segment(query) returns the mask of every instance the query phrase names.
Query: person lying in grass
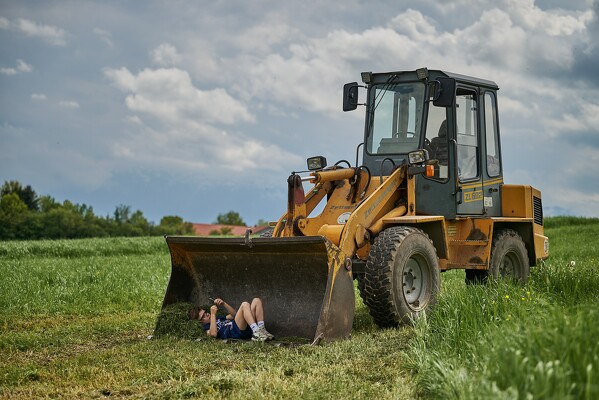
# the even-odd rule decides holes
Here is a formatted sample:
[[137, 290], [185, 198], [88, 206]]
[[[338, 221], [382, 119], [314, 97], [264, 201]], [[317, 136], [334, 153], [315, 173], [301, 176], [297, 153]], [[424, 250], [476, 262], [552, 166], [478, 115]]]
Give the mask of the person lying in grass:
[[[246, 302], [242, 302], [238, 310], [236, 310], [227, 303], [218, 297], [211, 306], [209, 312], [202, 308], [196, 307], [192, 308], [189, 313], [190, 319], [197, 319], [203, 324], [204, 328], [209, 336], [221, 339], [250, 339], [254, 341], [264, 341], [274, 339], [274, 336], [265, 329], [263, 304], [261, 298], [254, 298], [251, 303]], [[224, 317], [217, 317], [218, 306], [224, 307], [229, 314]]]

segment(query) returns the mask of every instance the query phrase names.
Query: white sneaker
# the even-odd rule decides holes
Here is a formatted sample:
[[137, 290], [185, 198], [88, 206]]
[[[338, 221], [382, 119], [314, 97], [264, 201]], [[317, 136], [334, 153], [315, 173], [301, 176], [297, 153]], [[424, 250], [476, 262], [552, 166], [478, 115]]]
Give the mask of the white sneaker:
[[259, 329], [254, 332], [253, 333], [251, 340], [254, 341], [258, 341], [263, 342], [269, 340], [268, 336], [264, 333], [262, 329]]
[[262, 327], [258, 329], [262, 331], [262, 332], [267, 338], [267, 340], [272, 340], [276, 337], [269, 332], [263, 327]]

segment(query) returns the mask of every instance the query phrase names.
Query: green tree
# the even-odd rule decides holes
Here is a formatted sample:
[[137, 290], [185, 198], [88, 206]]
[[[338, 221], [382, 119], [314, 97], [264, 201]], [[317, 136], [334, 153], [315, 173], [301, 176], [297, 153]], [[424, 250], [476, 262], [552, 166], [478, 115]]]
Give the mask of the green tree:
[[228, 235], [232, 234], [232, 228], [228, 227], [222, 227], [220, 230], [220, 234], [223, 235]]
[[85, 237], [85, 224], [82, 216], [71, 208], [69, 206], [63, 207], [53, 209], [44, 214], [42, 222], [42, 237], [49, 239], [68, 239]]
[[269, 225], [269, 221], [263, 219], [259, 219], [256, 223], [255, 226], [264, 226]]
[[217, 224], [225, 225], [246, 226], [246, 224], [241, 217], [239, 213], [232, 211], [227, 212], [229, 213], [223, 214], [219, 214], [215, 222]]
[[152, 226], [144, 216], [141, 211], [138, 210], [134, 212], [129, 220], [130, 225], [135, 228], [135, 231], [139, 232], [139, 235], [150, 235]]
[[50, 196], [45, 195], [40, 197], [39, 198], [39, 211], [43, 213], [45, 213], [53, 209], [60, 208], [61, 206], [54, 198]]
[[228, 226], [224, 226], [218, 230], [215, 229], [215, 230], [210, 231], [209, 235], [212, 236], [231, 235], [232, 233], [232, 228]]
[[114, 220], [119, 224], [121, 224], [129, 221], [131, 211], [131, 207], [130, 206], [121, 204], [122, 205], [117, 206], [114, 212]]
[[8, 240], [21, 239], [25, 239], [23, 229], [26, 225], [25, 223], [27, 216], [30, 212], [27, 206], [16, 193], [3, 194], [0, 200], [0, 239]]
[[196, 233], [193, 228], [193, 224], [183, 221], [182, 217], [176, 216], [164, 216], [161, 220], [159, 225], [155, 229], [156, 234], [169, 235], [192, 235]]
[[18, 214], [22, 214], [28, 211], [28, 207], [17, 194], [18, 193], [11, 193], [3, 194], [0, 200], [0, 213], [7, 215], [13, 216]]
[[6, 181], [0, 188], [0, 240], [79, 238], [88, 237], [121, 236], [141, 236], [165, 234], [191, 235], [195, 234], [192, 224], [177, 216], [167, 216], [162, 219], [160, 225], [156, 226], [145, 218], [141, 210], [133, 211], [130, 206], [121, 204], [117, 206], [112, 216], [100, 217], [96, 216], [92, 207], [85, 204], [78, 204], [66, 199], [61, 204], [52, 197], [47, 195], [38, 197], [34, 190], [29, 186], [24, 186], [17, 181]]
[[5, 181], [0, 191], [0, 195], [3, 196], [11, 194], [15, 194], [27, 205], [28, 209], [34, 211], [38, 211], [39, 209], [38, 199], [37, 195], [30, 185], [23, 187], [21, 183], [17, 181]]

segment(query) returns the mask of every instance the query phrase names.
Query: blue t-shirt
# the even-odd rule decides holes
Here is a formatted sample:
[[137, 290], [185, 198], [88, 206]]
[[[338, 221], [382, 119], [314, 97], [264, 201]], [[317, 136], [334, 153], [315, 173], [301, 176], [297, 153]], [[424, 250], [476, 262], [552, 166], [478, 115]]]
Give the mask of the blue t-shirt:
[[[218, 338], [222, 338], [221, 336], [223, 335], [224, 331], [230, 329], [232, 322], [231, 320], [227, 320], [226, 317], [216, 317], [217, 337]], [[204, 324], [204, 330], [208, 331], [210, 328], [210, 323], [206, 324]]]

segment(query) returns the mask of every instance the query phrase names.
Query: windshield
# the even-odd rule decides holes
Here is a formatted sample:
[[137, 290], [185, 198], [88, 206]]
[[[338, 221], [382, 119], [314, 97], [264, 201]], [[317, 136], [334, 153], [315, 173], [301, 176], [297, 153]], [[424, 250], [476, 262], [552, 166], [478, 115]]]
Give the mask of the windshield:
[[369, 104], [371, 108], [367, 141], [367, 151], [371, 154], [404, 154], [419, 148], [421, 126], [423, 113], [424, 97], [424, 84], [420, 82], [398, 84], [383, 84], [375, 85], [371, 90]]

